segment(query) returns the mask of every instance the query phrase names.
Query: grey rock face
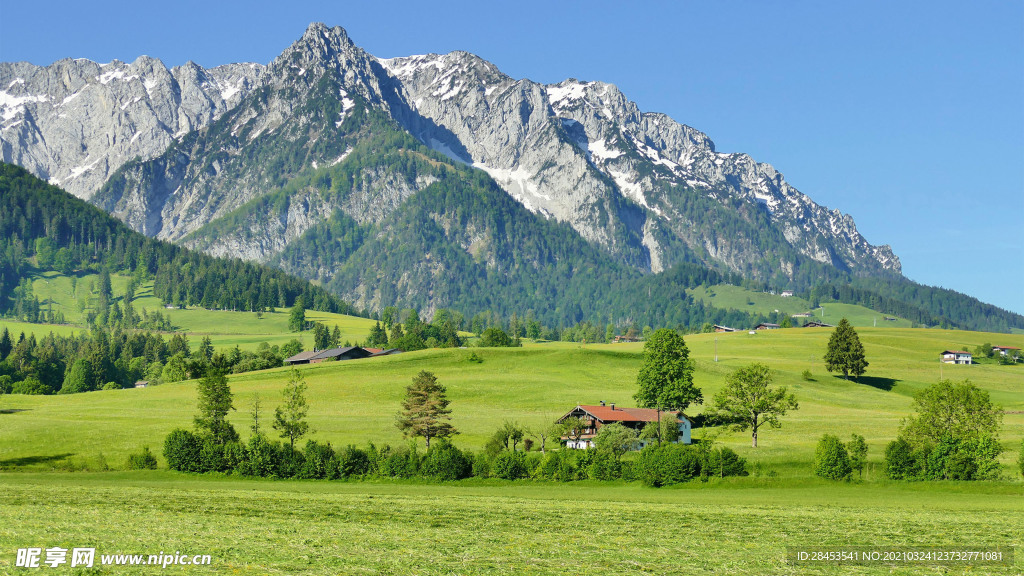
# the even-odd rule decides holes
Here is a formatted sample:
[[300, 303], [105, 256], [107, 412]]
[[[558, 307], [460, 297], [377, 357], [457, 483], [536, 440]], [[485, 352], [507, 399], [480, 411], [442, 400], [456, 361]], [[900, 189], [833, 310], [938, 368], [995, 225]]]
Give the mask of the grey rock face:
[[[390, 117], [430, 147], [457, 161], [483, 169], [509, 194], [533, 212], [571, 225], [581, 236], [626, 264], [656, 273], [680, 261], [696, 259], [764, 279], [778, 273], [792, 277], [801, 257], [861, 273], [900, 271], [900, 262], [888, 246], [871, 246], [857, 230], [851, 217], [819, 205], [793, 187], [773, 167], [741, 154], [720, 154], [708, 136], [663, 114], [643, 112], [612, 84], [572, 80], [550, 85], [509, 78], [490, 63], [466, 52], [378, 60], [353, 44], [343, 29], [315, 24], [269, 65], [237, 64], [206, 70], [192, 63], [169, 70], [158, 61], [144, 56], [130, 64], [63, 60], [47, 67], [0, 62], [0, 150], [3, 158], [97, 203], [145, 234], [192, 244], [211, 252], [267, 261], [314, 224], [340, 209], [362, 224], [377, 222], [430, 181], [406, 181], [380, 168], [364, 173], [358, 189], [338, 205], [325, 203], [307, 190], [296, 193], [287, 210], [201, 240], [189, 235], [251, 201], [264, 196], [307, 168], [341, 161], [347, 152], [337, 132], [357, 101]], [[708, 210], [733, 221], [725, 230], [700, 218]], [[320, 117], [328, 107], [336, 117]]]
[[[806, 257], [843, 268], [900, 271], [899, 261], [888, 246], [872, 246], [857, 231], [850, 216], [824, 208], [789, 185], [771, 165], [756, 162], [745, 154], [720, 154], [706, 135], [659, 113], [643, 113], [612, 84], [571, 80], [547, 86], [507, 77], [489, 63], [464, 52], [381, 60], [382, 64], [401, 81], [417, 111], [457, 138], [455, 144], [422, 131], [418, 137], [448, 156], [484, 169], [529, 210], [570, 223], [584, 238], [618, 252], [614, 239], [642, 245], [648, 269], [657, 273], [672, 257], [654, 238], [653, 230], [661, 229], [735, 270], [744, 270], [761, 256], [750, 238], [725, 239], [692, 234], [692, 225], [664, 190], [668, 186], [685, 187], [727, 205], [735, 199], [764, 207], [789, 244]], [[614, 214], [630, 232], [624, 236], [611, 234], [606, 213], [588, 208], [605, 203], [612, 194], [642, 209], [641, 227], [629, 226], [629, 215]]]
[[135, 157], [149, 159], [163, 153], [176, 138], [204, 126], [239, 102], [263, 72], [264, 66], [256, 64], [234, 64], [206, 70], [191, 62], [169, 70], [158, 60], [144, 56], [131, 63], [116, 61], [100, 64], [85, 60], [64, 59], [46, 67], [23, 63], [0, 63], [0, 149], [3, 161], [17, 164], [82, 198], [90, 198], [125, 161]]

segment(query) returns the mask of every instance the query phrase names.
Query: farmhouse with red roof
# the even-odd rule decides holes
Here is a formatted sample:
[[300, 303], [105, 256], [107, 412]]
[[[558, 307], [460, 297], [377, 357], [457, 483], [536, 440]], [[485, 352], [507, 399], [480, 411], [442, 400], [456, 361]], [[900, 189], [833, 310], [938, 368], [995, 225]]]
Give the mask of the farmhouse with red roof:
[[680, 412], [674, 411], [660, 411], [653, 409], [616, 407], [614, 403], [607, 406], [603, 400], [599, 405], [579, 405], [560, 418], [557, 422], [562, 422], [570, 418], [582, 418], [589, 423], [577, 440], [574, 435], [567, 438], [567, 447], [571, 448], [586, 449], [594, 446], [593, 439], [602, 426], [618, 422], [629, 428], [639, 430], [649, 423], [658, 421], [659, 414], [671, 414], [676, 416], [678, 424], [679, 437], [669, 441], [691, 444], [691, 432], [692, 424], [688, 418]]

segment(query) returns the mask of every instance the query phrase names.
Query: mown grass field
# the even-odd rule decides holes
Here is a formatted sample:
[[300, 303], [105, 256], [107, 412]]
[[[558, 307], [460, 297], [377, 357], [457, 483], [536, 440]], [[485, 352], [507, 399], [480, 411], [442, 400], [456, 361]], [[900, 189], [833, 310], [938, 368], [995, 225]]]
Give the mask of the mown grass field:
[[[784, 418], [782, 429], [761, 431], [759, 449], [749, 447], [749, 434], [723, 431], [718, 439], [764, 470], [790, 477], [808, 477], [816, 440], [827, 431], [847, 438], [854, 431], [866, 437], [870, 447], [869, 459], [877, 469], [885, 444], [895, 437], [901, 420], [911, 412], [912, 394], [940, 378], [971, 379], [1007, 410], [1002, 437], [1005, 447], [1015, 453], [1024, 434], [1024, 367], [987, 364], [968, 366], [940, 365], [937, 355], [942, 349], [991, 341], [1024, 348], [1024, 337], [940, 330], [865, 328], [859, 330], [871, 366], [858, 383], [831, 376], [824, 369], [822, 359], [830, 329], [790, 329], [765, 332], [693, 335], [686, 337], [697, 365], [695, 380], [709, 400], [722, 386], [729, 371], [752, 361], [766, 362], [775, 372], [777, 383], [791, 388], [801, 407]], [[496, 427], [508, 418], [538, 430], [580, 403], [614, 402], [632, 406], [636, 375], [642, 360], [642, 344], [592, 345], [547, 342], [516, 349], [465, 349], [429, 350], [379, 358], [304, 366], [300, 370], [309, 385], [310, 423], [316, 432], [309, 437], [336, 445], [404, 442], [393, 422], [406, 386], [420, 370], [433, 371], [450, 392], [454, 425], [462, 432], [454, 441], [464, 448], [479, 449]], [[46, 469], [68, 458], [77, 467], [88, 466], [102, 455], [110, 467], [123, 466], [128, 454], [148, 444], [158, 453], [164, 437], [173, 427], [190, 427], [197, 403], [194, 381], [137, 389], [93, 392], [68, 396], [0, 396], [0, 408], [17, 411], [0, 415], [0, 465]], [[244, 436], [249, 427], [249, 406], [258, 393], [268, 414], [277, 404], [290, 370], [286, 368], [231, 376], [236, 409], [229, 418]], [[1015, 455], [1008, 451], [1002, 458], [1007, 470]], [[484, 360], [479, 364], [467, 360], [473, 351]], [[811, 382], [801, 379], [805, 368], [813, 374]], [[697, 415], [702, 406], [694, 406], [688, 412]], [[869, 479], [879, 473], [869, 468]]]
[[[716, 285], [708, 287], [701, 287], [685, 290], [688, 294], [704, 303], [723, 309], [734, 309], [751, 313], [769, 314], [778, 311], [788, 315], [813, 312], [814, 319], [829, 324], [835, 325], [839, 319], [845, 317], [856, 327], [869, 327], [880, 326], [898, 328], [909, 328], [913, 324], [908, 320], [883, 314], [859, 305], [835, 303], [826, 303], [823, 311], [820, 307], [812, 310], [810, 302], [797, 296], [785, 297], [775, 294], [751, 291], [741, 287], [729, 285]], [[807, 321], [811, 318], [800, 318], [793, 320]], [[737, 326], [733, 328], [741, 329], [750, 328], [743, 326]], [[894, 319], [885, 321], [886, 316]]]
[[14, 551], [23, 547], [95, 547], [97, 554], [178, 552], [213, 556], [208, 567], [109, 567], [90, 574], [150, 574], [162, 572], [189, 574], [552, 575], [575, 574], [1019, 574], [1024, 568], [1024, 558], [1018, 556], [1013, 565], [945, 568], [928, 566], [791, 565], [786, 562], [786, 546], [1010, 546], [1024, 542], [1024, 499], [1020, 484], [845, 484], [811, 480], [796, 483], [765, 479], [738, 479], [657, 490], [622, 484], [575, 483], [566, 485], [483, 481], [446, 484], [240, 480], [220, 477], [197, 477], [158, 471], [97, 474], [0, 474], [0, 512], [0, 571], [14, 574]]

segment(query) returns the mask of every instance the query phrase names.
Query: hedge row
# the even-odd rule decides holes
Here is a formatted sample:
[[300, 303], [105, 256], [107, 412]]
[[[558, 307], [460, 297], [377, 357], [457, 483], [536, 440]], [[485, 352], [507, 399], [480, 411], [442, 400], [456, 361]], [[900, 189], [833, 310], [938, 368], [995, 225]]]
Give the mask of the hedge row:
[[565, 482], [579, 480], [638, 480], [649, 486], [660, 486], [684, 482], [700, 477], [746, 475], [746, 461], [728, 448], [701, 450], [695, 447], [678, 444], [646, 447], [634, 461], [618, 461], [612, 454], [596, 450], [561, 450], [542, 453], [505, 450], [491, 456], [484, 452], [474, 454], [459, 449], [445, 440], [438, 440], [424, 454], [418, 451], [415, 444], [395, 447], [370, 444], [365, 450], [352, 445], [336, 451], [331, 445], [309, 441], [303, 450], [293, 450], [289, 445], [269, 440], [262, 434], [253, 435], [247, 443], [233, 442], [221, 445], [185, 429], [176, 429], [165, 438], [164, 455], [171, 469], [191, 473], [220, 472], [259, 477], [314, 479], [334, 479], [371, 477], [420, 478], [449, 481], [473, 477], [507, 479], [539, 479]]

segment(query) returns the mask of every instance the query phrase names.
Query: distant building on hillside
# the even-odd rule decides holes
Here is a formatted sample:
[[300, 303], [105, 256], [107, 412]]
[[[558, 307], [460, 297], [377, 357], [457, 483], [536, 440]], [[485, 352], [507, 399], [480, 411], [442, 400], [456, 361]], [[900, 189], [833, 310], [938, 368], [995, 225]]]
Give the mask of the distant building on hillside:
[[831, 328], [835, 326], [829, 324], [818, 321], [811, 321], [806, 324], [802, 327], [809, 328], [820, 327]]
[[734, 332], [737, 330], [735, 329], [730, 327], [718, 325], [714, 325], [713, 327], [715, 332]]
[[793, 297], [794, 295], [794, 291], [792, 290], [784, 290], [780, 293], [781, 297]]
[[794, 314], [790, 317], [795, 318], [807, 318], [812, 317], [812, 314], [808, 312], [809, 313], [802, 313]]
[[1008, 354], [1012, 354], [1020, 350], [1020, 348], [1005, 346], [992, 346], [993, 352], [999, 352], [1003, 356], [1007, 356]]
[[[302, 352], [284, 360], [284, 363], [289, 365], [308, 364], [314, 364], [329, 360], [346, 360], [364, 358], [374, 355], [372, 352], [360, 347], [339, 347], [326, 350], [315, 350]], [[388, 351], [380, 350], [382, 353]]]
[[671, 414], [676, 416], [678, 424], [679, 436], [668, 441], [675, 443], [679, 442], [690, 445], [692, 422], [680, 412], [672, 411], [666, 411], [660, 412], [654, 409], [632, 408], [617, 407], [613, 402], [608, 407], [603, 400], [598, 406], [588, 405], [579, 405], [560, 418], [557, 422], [562, 422], [569, 418], [579, 417], [588, 422], [589, 426], [580, 432], [578, 440], [573, 436], [562, 436], [567, 442], [567, 448], [584, 449], [594, 447], [593, 439], [602, 426], [618, 422], [629, 428], [639, 430], [649, 423], [658, 421], [659, 414]]
[[134, 387], [137, 388], [145, 388], [149, 386], [149, 381], [140, 381], [142, 380], [134, 382]]
[[961, 351], [954, 351], [946, 350], [941, 353], [942, 358], [942, 362], [952, 364], [964, 364], [968, 365], [972, 363], [973, 358], [971, 352]]
[[777, 324], [769, 323], [762, 323], [754, 327], [754, 330], [767, 330], [778, 329], [781, 327]]
[[283, 360], [284, 364], [288, 365], [309, 364], [312, 357], [316, 355], [319, 351], [315, 350], [301, 352]]

